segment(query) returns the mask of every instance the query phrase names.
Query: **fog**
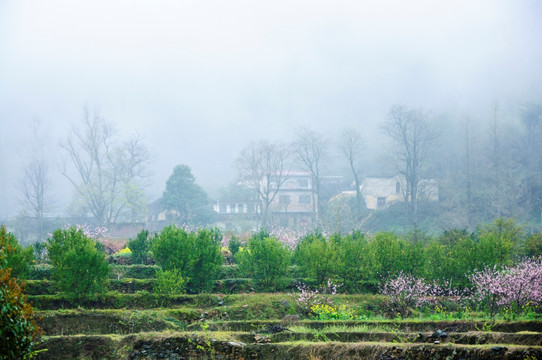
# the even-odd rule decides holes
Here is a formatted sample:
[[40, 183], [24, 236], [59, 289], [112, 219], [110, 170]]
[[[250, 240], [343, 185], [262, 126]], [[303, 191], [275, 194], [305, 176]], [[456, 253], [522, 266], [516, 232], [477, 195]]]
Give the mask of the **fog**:
[[534, 0], [374, 1], [95, 1], [0, 1], [0, 219], [15, 216], [21, 208], [17, 187], [25, 157], [31, 146], [31, 124], [38, 118], [44, 129], [54, 186], [55, 211], [63, 212], [73, 196], [73, 188], [57, 170], [64, 155], [58, 143], [82, 119], [84, 105], [97, 110], [108, 120], [117, 124], [120, 138], [139, 132], [153, 157], [151, 183], [146, 191], [149, 202], [159, 198], [175, 164], [190, 165], [199, 184], [212, 195], [237, 177], [234, 162], [242, 148], [252, 141], [265, 138], [290, 140], [295, 132], [303, 126], [323, 133], [334, 142], [345, 126], [360, 130], [373, 153], [384, 139], [380, 126], [393, 104], [424, 108], [435, 114], [448, 114], [449, 121], [459, 121], [468, 113], [474, 121], [486, 121], [496, 100], [512, 116], [517, 106], [528, 101], [542, 102], [542, 3]]

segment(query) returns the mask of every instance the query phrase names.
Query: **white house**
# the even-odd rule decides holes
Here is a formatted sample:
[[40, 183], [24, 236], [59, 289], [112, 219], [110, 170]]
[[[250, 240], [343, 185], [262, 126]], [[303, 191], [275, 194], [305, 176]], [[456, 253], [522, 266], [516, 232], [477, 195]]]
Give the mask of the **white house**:
[[[395, 203], [404, 201], [404, 192], [406, 184], [405, 176], [400, 175], [390, 178], [380, 178], [372, 177], [364, 178], [360, 187], [361, 192], [366, 204], [367, 208], [373, 210], [386, 208]], [[418, 185], [418, 189], [419, 199], [424, 198], [433, 201], [439, 201], [439, 196], [438, 185], [434, 179], [421, 179]]]

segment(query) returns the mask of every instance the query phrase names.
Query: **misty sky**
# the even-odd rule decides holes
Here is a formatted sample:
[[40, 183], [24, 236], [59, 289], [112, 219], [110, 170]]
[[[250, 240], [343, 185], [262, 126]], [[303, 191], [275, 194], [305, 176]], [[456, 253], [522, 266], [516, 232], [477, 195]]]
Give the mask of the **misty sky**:
[[62, 156], [58, 143], [72, 124], [81, 121], [83, 105], [97, 108], [106, 119], [117, 123], [121, 138], [138, 131], [155, 157], [151, 168], [153, 185], [147, 190], [151, 201], [159, 197], [174, 166], [181, 163], [189, 165], [201, 185], [211, 193], [235, 178], [233, 163], [240, 150], [251, 141], [263, 138], [290, 140], [293, 133], [303, 126], [323, 132], [333, 140], [345, 126], [355, 126], [373, 146], [379, 142], [378, 124], [384, 121], [391, 105], [398, 104], [425, 108], [437, 113], [453, 111], [485, 115], [494, 100], [511, 104], [542, 100], [542, 2], [534, 0], [372, 1], [204, 1], [66, 1], [0, 1], [0, 219], [17, 214], [19, 207], [16, 187], [28, 148], [30, 124], [37, 118], [45, 126], [58, 210], [62, 211], [74, 191], [58, 174], [56, 164]]

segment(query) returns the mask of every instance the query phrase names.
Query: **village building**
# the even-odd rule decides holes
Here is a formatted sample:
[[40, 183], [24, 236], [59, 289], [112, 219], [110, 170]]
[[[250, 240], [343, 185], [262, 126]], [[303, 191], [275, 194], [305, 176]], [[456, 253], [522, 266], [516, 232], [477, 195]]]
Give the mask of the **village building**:
[[[270, 217], [273, 222], [281, 226], [288, 227], [303, 227], [308, 225], [312, 220], [313, 216], [317, 211], [318, 200], [314, 190], [313, 182], [310, 173], [304, 172], [290, 172], [286, 175], [286, 179], [279, 188], [277, 193], [270, 205]], [[273, 182], [270, 187], [273, 188]], [[275, 181], [275, 188], [277, 186]], [[265, 183], [261, 185], [265, 186]]]
[[[303, 227], [310, 224], [317, 210], [318, 199], [315, 193], [311, 175], [307, 172], [296, 171], [292, 171], [280, 177], [276, 176], [261, 179], [258, 184], [262, 189], [262, 193], [267, 187], [272, 192], [277, 191], [269, 205], [268, 214], [268, 221], [278, 226], [291, 227]], [[254, 227], [258, 227], [257, 220], [261, 216], [263, 204], [261, 199], [254, 198], [249, 201], [238, 199], [220, 199], [215, 202], [212, 209], [218, 214], [218, 220], [225, 228], [236, 227], [236, 223], [252, 221]], [[250, 189], [250, 183], [245, 182], [238, 185], [244, 186], [256, 193], [255, 188]]]
[[[364, 178], [360, 187], [361, 193], [364, 199], [367, 208], [373, 210], [384, 209], [396, 203], [405, 201], [405, 195], [406, 181], [403, 175], [399, 175], [389, 178], [382, 178], [370, 177]], [[418, 194], [420, 199], [426, 199], [430, 201], [439, 201], [439, 194], [438, 185], [434, 179], [421, 179], [418, 186]]]

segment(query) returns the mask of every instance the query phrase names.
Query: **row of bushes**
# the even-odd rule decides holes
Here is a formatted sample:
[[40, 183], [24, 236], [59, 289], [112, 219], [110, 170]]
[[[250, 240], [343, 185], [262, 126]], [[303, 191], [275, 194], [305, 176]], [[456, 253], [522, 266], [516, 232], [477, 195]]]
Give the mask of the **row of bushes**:
[[311, 280], [312, 285], [322, 285], [329, 279], [343, 284], [342, 291], [360, 292], [362, 284], [378, 283], [388, 278], [404, 273], [462, 288], [470, 285], [469, 274], [487, 267], [502, 267], [513, 263], [523, 256], [527, 244], [531, 245], [541, 238], [541, 234], [525, 235], [522, 228], [509, 219], [497, 219], [493, 224], [479, 227], [476, 232], [470, 233], [465, 230], [447, 230], [438, 238], [427, 237], [422, 233], [415, 232], [403, 237], [394, 233], [382, 232], [369, 236], [359, 232], [354, 232], [346, 236], [336, 235], [326, 236], [318, 232], [302, 237], [293, 251], [276, 239], [263, 232], [251, 237], [242, 249], [235, 256], [240, 268], [242, 276], [252, 277], [260, 288], [271, 290], [280, 288], [283, 281], [290, 276], [289, 270], [292, 263], [298, 266], [300, 275]]
[[[317, 232], [301, 237], [292, 250], [283, 242], [263, 231], [252, 236], [245, 243], [231, 242], [230, 249], [238, 268], [224, 268], [220, 233], [217, 229], [189, 231], [174, 225], [166, 227], [159, 233], [151, 236], [145, 230], [128, 243], [132, 259], [141, 262], [151, 258], [156, 265], [149, 267], [110, 266], [100, 245], [76, 227], [56, 230], [46, 245], [51, 269], [43, 268], [43, 273], [50, 271], [50, 278], [59, 290], [76, 298], [94, 296], [107, 290], [109, 277], [119, 279], [125, 277], [157, 278], [153, 290], [160, 294], [213, 292], [216, 280], [229, 276], [224, 271], [237, 278], [252, 278], [258, 291], [283, 291], [293, 278], [305, 278], [309, 284], [316, 286], [324, 284], [328, 278], [343, 284], [341, 291], [360, 292], [367, 289], [367, 284], [377, 284], [386, 278], [393, 277], [402, 272], [431, 280], [451, 282], [455, 286], [464, 287], [469, 285], [468, 274], [485, 267], [510, 265], [526, 249], [535, 249], [541, 234], [525, 235], [521, 227], [509, 219], [497, 219], [493, 224], [479, 227], [473, 234], [463, 230], [448, 230], [435, 239], [417, 231], [403, 236], [384, 231], [370, 236], [356, 231], [347, 235], [327, 235]], [[28, 250], [20, 248], [10, 260], [15, 273], [22, 277], [30, 275]], [[43, 278], [36, 273], [36, 278]]]
[[[233, 278], [227, 279], [216, 280], [211, 293], [228, 294], [237, 294], [254, 292], [256, 289], [256, 284], [254, 280], [250, 278]], [[156, 286], [156, 279], [142, 279], [124, 278], [120, 280], [111, 280], [109, 283], [109, 289], [120, 293], [131, 294], [142, 291], [153, 292]], [[26, 280], [26, 292], [30, 295], [53, 295], [59, 292], [54, 283], [47, 280]], [[288, 278], [285, 282], [285, 286], [279, 290], [285, 292], [295, 292], [300, 283], [310, 283], [310, 279]], [[360, 283], [361, 293], [376, 293], [378, 288], [379, 283]]]
[[74, 308], [74, 304], [85, 308], [100, 309], [120, 309], [124, 308], [139, 309], [146, 309], [150, 308], [187, 306], [192, 307], [197, 305], [199, 300], [203, 303], [208, 303], [213, 301], [204, 297], [203, 301], [199, 296], [204, 294], [200, 294], [197, 296], [184, 294], [172, 296], [164, 296], [145, 291], [141, 291], [133, 294], [123, 294], [116, 292], [107, 292], [95, 297], [89, 298], [81, 298], [74, 300], [72, 297], [61, 294], [47, 295], [29, 295], [28, 299], [35, 304], [36, 308], [43, 310], [53, 310]]
[[[154, 265], [144, 265], [137, 264], [133, 265], [110, 265], [110, 269], [109, 278], [112, 279], [131, 278], [136, 279], [152, 279], [156, 278], [156, 273], [161, 270], [160, 266]], [[52, 266], [45, 264], [40, 264], [33, 266], [31, 266], [24, 279], [33, 280], [50, 280], [51, 276]], [[237, 266], [233, 265], [233, 266], [224, 265], [223, 274], [228, 274], [237, 271]], [[233, 276], [226, 275], [224, 278]], [[227, 268], [235, 268], [231, 270]]]
[[[511, 219], [496, 219], [492, 224], [480, 226], [472, 234], [464, 230], [450, 229], [436, 238], [417, 231], [402, 236], [391, 232], [380, 232], [370, 236], [356, 231], [348, 235], [327, 235], [317, 232], [301, 237], [293, 250], [283, 242], [263, 231], [250, 237], [246, 242], [230, 241], [229, 247], [235, 261], [239, 266], [239, 273], [229, 277], [249, 277], [254, 279], [259, 290], [272, 291], [283, 289], [289, 278], [306, 277], [314, 285], [322, 285], [328, 278], [344, 284], [343, 291], [360, 292], [363, 284], [376, 284], [387, 278], [403, 272], [431, 280], [451, 282], [454, 286], [465, 287], [470, 284], [467, 275], [478, 269], [494, 266], [504, 266], [512, 263], [522, 255], [529, 256], [541, 255], [542, 237], [540, 233], [528, 234]], [[178, 267], [184, 277], [192, 278], [196, 274], [205, 273], [208, 282], [196, 291], [210, 288], [212, 279], [225, 278], [219, 269], [218, 249], [216, 245], [211, 249], [203, 251], [208, 257], [200, 260], [201, 267], [186, 266], [190, 261], [182, 251], [187, 248], [185, 237], [190, 237], [183, 229], [169, 227], [152, 238], [139, 236], [128, 244], [133, 253], [134, 259], [152, 258], [166, 270]], [[207, 260], [211, 260], [206, 269], [203, 265]], [[214, 253], [211, 259], [209, 252]]]
[[[53, 281], [55, 289], [73, 299], [95, 299], [108, 289], [110, 275], [119, 279], [127, 275], [122, 271], [128, 268], [116, 267], [112, 273], [102, 245], [83, 231], [79, 226], [56, 230], [48, 240], [45, 246], [47, 251], [49, 266], [41, 266], [32, 274], [32, 249], [21, 247], [13, 235], [9, 234], [12, 251], [6, 261], [14, 276], [18, 278], [26, 278], [30, 275], [34, 275], [38, 278], [46, 277]], [[137, 276], [148, 277], [154, 275], [156, 279], [153, 289], [157, 294], [175, 294], [182, 293], [187, 289], [193, 292], [202, 292], [212, 288], [222, 265], [223, 259], [220, 250], [221, 235], [218, 231], [201, 229], [196, 232], [188, 232], [175, 226], [166, 227], [160, 234], [153, 237], [151, 251], [160, 267], [145, 267], [129, 268], [133, 272], [139, 272]], [[141, 233], [138, 238], [148, 242], [148, 233]]]

